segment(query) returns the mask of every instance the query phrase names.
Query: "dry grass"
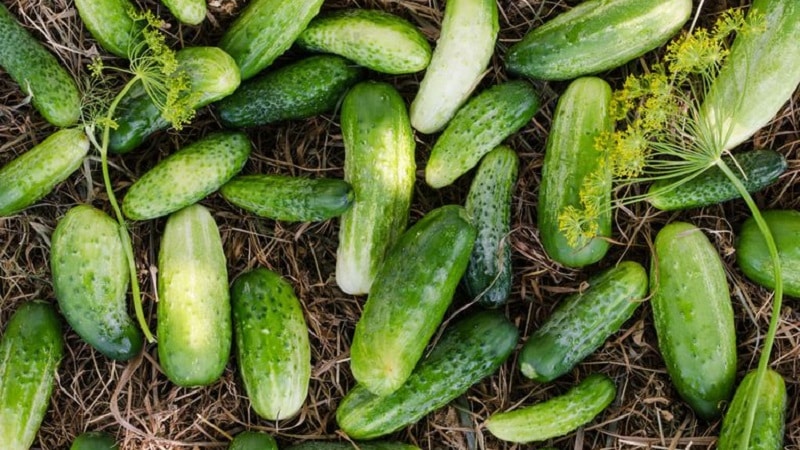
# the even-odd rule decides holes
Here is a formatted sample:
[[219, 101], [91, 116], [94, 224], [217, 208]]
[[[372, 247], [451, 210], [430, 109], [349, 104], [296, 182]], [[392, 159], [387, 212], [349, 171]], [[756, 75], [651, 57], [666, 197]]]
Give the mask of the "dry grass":
[[[188, 389], [175, 387], [160, 373], [155, 345], [148, 345], [144, 354], [127, 363], [112, 362], [86, 346], [71, 330], [64, 330], [68, 349], [58, 374], [57, 386], [35, 448], [66, 449], [77, 434], [87, 430], [104, 430], [117, 436], [123, 449], [224, 448], [231, 436], [247, 428], [271, 432], [283, 445], [309, 439], [342, 439], [333, 417], [337, 403], [353, 384], [348, 365], [350, 338], [365, 298], [342, 294], [333, 281], [338, 221], [308, 224], [287, 224], [251, 217], [214, 195], [202, 202], [212, 210], [223, 236], [231, 278], [253, 267], [264, 266], [283, 274], [293, 285], [304, 306], [312, 341], [313, 372], [308, 401], [299, 417], [276, 423], [258, 418], [250, 409], [232, 359], [220, 381], [206, 388]], [[515, 354], [496, 374], [470, 389], [459, 404], [446, 407], [392, 437], [430, 449], [446, 448], [508, 450], [534, 447], [499, 442], [480, 427], [490, 413], [536, 402], [565, 391], [590, 372], [602, 371], [615, 378], [620, 392], [614, 403], [590, 425], [549, 443], [560, 449], [713, 448], [720, 422], [699, 420], [675, 393], [658, 352], [649, 307], [646, 303], [624, 327], [583, 364], [554, 383], [538, 384], [525, 380], [519, 372]], [[616, 212], [615, 245], [602, 263], [581, 271], [566, 269], [549, 260], [542, 250], [536, 226], [536, 203], [544, 144], [561, 83], [538, 84], [544, 103], [535, 119], [509, 141], [521, 157], [520, 179], [513, 203], [514, 290], [505, 312], [520, 328], [523, 340], [545, 319], [565, 293], [577, 288], [589, 275], [620, 260], [633, 259], [648, 265], [649, 245], [658, 229], [670, 220], [687, 220], [703, 228], [724, 257], [732, 290], [738, 335], [740, 375], [755, 367], [770, 313], [770, 292], [749, 283], [734, 265], [733, 243], [737, 228], [749, 214], [741, 201], [678, 213], [664, 213], [639, 205]], [[89, 202], [108, 210], [97, 159], [90, 159], [83, 168], [36, 205], [13, 217], [0, 219], [0, 325], [4, 326], [19, 303], [37, 298], [53, 300], [48, 264], [49, 238], [59, 218], [73, 205]], [[336, 113], [310, 119], [247, 130], [257, 148], [244, 170], [249, 173], [270, 172], [342, 176], [343, 147]], [[3, 2], [81, 78], [87, 74], [86, 65], [93, 55], [103, 54], [83, 28], [69, 0], [15, 0]], [[788, 157], [789, 169], [777, 183], [756, 197], [761, 208], [800, 208], [800, 95], [796, 95], [772, 123], [754, 137], [752, 146], [774, 148]], [[46, 137], [53, 129], [40, 118], [7, 75], [0, 73], [0, 164], [6, 163]], [[789, 391], [786, 448], [800, 449], [800, 312], [792, 298], [784, 306], [772, 364], [785, 378]], [[125, 156], [112, 158], [114, 183], [120, 195], [135, 178], [178, 147], [220, 127], [208, 108], [183, 132], [166, 131], [153, 136], [144, 147]], [[506, 79], [500, 56], [531, 27], [567, 8], [563, 0], [501, 0], [501, 34], [493, 64], [481, 86], [487, 86]], [[438, 0], [334, 0], [325, 2], [325, 9], [349, 6], [381, 8], [399, 14], [417, 24], [432, 41], [436, 37], [444, 1]], [[155, 259], [164, 219], [132, 224], [137, 261], [149, 320], [155, 325], [153, 289]], [[180, 27], [167, 16], [174, 45], [213, 44], [245, 1], [241, 0], [213, 0], [208, 21], [198, 28]], [[464, 202], [469, 176], [440, 191], [427, 188], [419, 171], [412, 221], [439, 204]], [[420, 76], [375, 77], [391, 81], [410, 102]], [[727, 6], [746, 6], [746, 0], [719, 0], [706, 3], [702, 22]], [[647, 62], [644, 58], [603, 76], [616, 85], [628, 71], [640, 70]], [[418, 138], [418, 168], [423, 168], [433, 140], [421, 134]], [[459, 291], [451, 312], [455, 313], [468, 299]], [[154, 0], [141, 0], [140, 5], [164, 11]]]

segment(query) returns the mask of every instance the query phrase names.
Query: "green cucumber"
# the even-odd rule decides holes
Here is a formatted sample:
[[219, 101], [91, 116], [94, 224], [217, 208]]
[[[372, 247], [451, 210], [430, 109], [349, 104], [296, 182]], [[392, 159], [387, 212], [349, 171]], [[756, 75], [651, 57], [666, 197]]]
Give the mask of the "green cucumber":
[[353, 206], [341, 215], [336, 262], [336, 281], [341, 290], [349, 294], [367, 294], [387, 250], [404, 231], [407, 224], [416, 175], [415, 142], [405, 103], [396, 89], [387, 83], [368, 81], [357, 84], [345, 96], [341, 112], [341, 127], [345, 149], [344, 180], [353, 187], [355, 199]]
[[144, 22], [134, 20], [128, 13], [136, 8], [130, 0], [75, 0], [75, 5], [82, 22], [91, 35], [100, 45], [105, 50], [121, 58], [130, 58], [139, 46], [143, 45], [144, 41], [140, 33], [144, 26]]
[[437, 188], [447, 186], [476, 165], [484, 155], [499, 145], [508, 137], [529, 122], [539, 108], [539, 97], [532, 85], [524, 80], [512, 80], [491, 87], [478, 94], [461, 107], [435, 142], [425, 169], [425, 178], [428, 185]]
[[59, 127], [67, 127], [77, 123], [81, 115], [81, 98], [77, 84], [71, 75], [49, 51], [31, 34], [24, 28], [4, 5], [0, 3], [0, 65], [20, 87], [25, 94], [30, 96], [34, 107], [49, 123]]
[[342, 9], [313, 19], [296, 40], [297, 45], [307, 50], [337, 54], [371, 70], [391, 74], [407, 74], [422, 71], [428, 66], [432, 54], [430, 45], [420, 30], [406, 20], [396, 15], [380, 10], [354, 9]]
[[678, 32], [690, 18], [692, 7], [692, 0], [587, 0], [528, 32], [523, 38], [509, 49], [505, 57], [506, 68], [512, 73], [543, 80], [567, 80], [616, 68], [662, 45]]
[[70, 447], [70, 450], [120, 450], [113, 436], [103, 432], [85, 432], [76, 437]]
[[198, 25], [205, 19], [207, 12], [206, 0], [160, 0], [181, 23], [189, 25]]
[[351, 368], [354, 377], [362, 387], [377, 395], [387, 395], [400, 388], [409, 376], [422, 355], [429, 341], [442, 321], [459, 282], [465, 271], [476, 237], [476, 231], [463, 207], [455, 205], [446, 205], [431, 211], [405, 232], [388, 252], [376, 275], [362, 313], [356, 325], [351, 347]]
[[396, 442], [361, 442], [355, 443], [339, 442], [317, 441], [310, 441], [298, 444], [287, 447], [286, 450], [419, 450], [419, 447], [413, 445]]
[[295, 177], [275, 174], [265, 174], [261, 175], [248, 175], [235, 177], [220, 188], [220, 194], [229, 202], [261, 217], [290, 222], [322, 221], [339, 216], [350, 208], [354, 200], [353, 190], [350, 184], [341, 179], [323, 178]]
[[755, 380], [758, 373], [754, 370], [749, 372], [741, 382], [723, 419], [719, 440], [716, 447], [720, 450], [780, 450], [785, 448], [783, 444], [787, 406], [787, 392], [783, 376], [771, 369], [767, 369], [761, 383], [757, 397], [756, 415], [749, 441], [743, 441], [744, 423], [750, 404], [749, 400], [754, 398], [752, 390], [756, 388]]
[[441, 26], [441, 31], [425, 74], [410, 108], [410, 119], [413, 127], [420, 132], [428, 134], [441, 130], [450, 120], [467, 100], [484, 75], [493, 53], [499, 29], [498, 8], [495, 0], [448, 0]]
[[0, 342], [0, 439], [4, 450], [28, 450], [32, 445], [48, 408], [56, 380], [56, 373], [63, 354], [63, 343], [61, 325], [55, 309], [48, 303], [32, 301], [20, 305], [10, 318]]
[[362, 73], [361, 69], [343, 58], [333, 55], [317, 55], [306, 58], [247, 81], [229, 96], [216, 103], [215, 108], [221, 122], [228, 127], [249, 127], [287, 120], [311, 117], [334, 109], [349, 88], [358, 81]]
[[[698, 176], [667, 190], [665, 186], [675, 185], [675, 179], [665, 179], [654, 182], [649, 189], [646, 200], [657, 209], [668, 211], [700, 207], [717, 204], [734, 199], [741, 198], [741, 194], [726, 175], [715, 165]], [[787, 170], [787, 161], [781, 153], [771, 150], [752, 150], [739, 153], [732, 156], [726, 155], [722, 157], [726, 165], [733, 168], [734, 172], [750, 193], [756, 192], [774, 183]]]
[[158, 350], [160, 365], [169, 380], [180, 386], [195, 386], [208, 385], [220, 377], [227, 363], [230, 351], [232, 329], [226, 260], [218, 228], [210, 212], [203, 206], [195, 204], [171, 214], [167, 220], [162, 237], [158, 258], [158, 278], [157, 283], [158, 303], [157, 314]]
[[[599, 169], [603, 155], [595, 147], [595, 141], [601, 134], [613, 131], [613, 124], [609, 111], [612, 93], [609, 84], [597, 77], [583, 77], [572, 81], [557, 102], [551, 129], [547, 139], [538, 202], [538, 223], [542, 244], [548, 256], [560, 264], [570, 267], [582, 267], [600, 261], [608, 250], [612, 226], [611, 203], [612, 180], [611, 171]], [[581, 191], [588, 176], [597, 181], [593, 188], [598, 194], [592, 199], [597, 203], [598, 214], [594, 222], [597, 233], [596, 237], [573, 247], [560, 227], [559, 217], [568, 207], [584, 209], [581, 199]]]
[[590, 278], [587, 288], [566, 298], [551, 315], [528, 339], [521, 351], [519, 362], [522, 373], [527, 377], [540, 382], [549, 382], [566, 373], [598, 348], [630, 318], [647, 295], [648, 283], [647, 271], [637, 262], [625, 261]]
[[427, 414], [442, 407], [465, 392], [473, 385], [496, 371], [510, 355], [517, 343], [519, 334], [517, 329], [500, 311], [494, 310], [477, 311], [446, 328], [441, 338], [427, 357], [420, 362], [406, 382], [397, 390], [387, 396], [378, 396], [371, 393], [363, 385], [357, 385], [343, 398], [336, 411], [336, 419], [341, 429], [354, 439], [370, 439], [388, 434], [418, 421]]
[[[795, 297], [800, 299], [800, 212], [793, 210], [769, 210], [761, 213], [774, 238], [780, 262], [782, 283], [785, 294]], [[765, 240], [752, 216], [743, 223], [735, 242], [736, 254], [736, 262], [740, 270], [752, 281], [760, 285], [771, 289], [775, 288], [773, 264], [770, 257]]]
[[122, 202], [122, 210], [126, 217], [135, 220], [146, 220], [164, 216], [203, 199], [233, 178], [243, 167], [252, 149], [252, 145], [247, 135], [241, 132], [223, 131], [210, 134], [162, 160], [130, 186]]
[[231, 442], [227, 450], [278, 450], [277, 444], [272, 436], [265, 433], [248, 431], [237, 434]]
[[509, 240], [512, 196], [518, 173], [519, 159], [515, 151], [506, 146], [498, 146], [484, 157], [480, 164], [470, 187], [465, 205], [466, 211], [477, 230], [477, 236], [464, 277], [467, 293], [485, 307], [497, 307], [505, 304], [510, 294], [512, 282], [511, 249]]
[[83, 130], [76, 128], [57, 130], [43, 141], [5, 165], [0, 170], [0, 217], [12, 215], [35, 203], [53, 190], [55, 186], [66, 179], [80, 167], [89, 150], [90, 142]]
[[718, 416], [724, 403], [730, 398], [735, 380], [737, 354], [733, 312], [724, 266], [718, 252], [699, 228], [684, 222], [672, 222], [660, 230], [656, 236], [650, 274], [651, 303], [654, 323], [660, 351], [665, 362], [668, 374], [681, 397], [704, 419], [712, 419]]
[[565, 393], [540, 403], [511, 411], [493, 414], [485, 421], [485, 426], [493, 436], [505, 441], [521, 443], [542, 441], [567, 434], [590, 422], [615, 400], [617, 390], [613, 381], [605, 374], [593, 373]]
[[242, 80], [249, 79], [270, 65], [274, 60], [288, 49], [313, 18], [319, 13], [323, 0], [252, 0], [228, 29], [222, 37], [219, 46], [234, 58], [241, 72]]
[[142, 333], [128, 314], [127, 293], [130, 280], [130, 273], [118, 222], [104, 212], [89, 205], [79, 205], [70, 209], [58, 223], [51, 239], [50, 265], [52, 274], [53, 289], [61, 311], [69, 324], [81, 338], [107, 357], [118, 360], [128, 360], [140, 352], [143, 344]]

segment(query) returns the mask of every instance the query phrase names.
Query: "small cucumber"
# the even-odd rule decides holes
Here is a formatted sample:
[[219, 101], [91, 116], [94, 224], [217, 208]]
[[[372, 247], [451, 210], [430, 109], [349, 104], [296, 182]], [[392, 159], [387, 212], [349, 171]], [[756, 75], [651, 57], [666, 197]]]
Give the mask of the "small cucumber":
[[591, 278], [586, 289], [570, 296], [562, 302], [552, 314], [528, 339], [521, 351], [519, 362], [522, 373], [527, 377], [540, 382], [549, 382], [566, 373], [599, 347], [629, 319], [647, 295], [648, 281], [647, 271], [639, 264], [631, 261], [625, 261]]
[[427, 414], [442, 407], [465, 392], [473, 385], [496, 371], [510, 355], [517, 343], [519, 334], [517, 329], [500, 311], [494, 310], [477, 311], [445, 329], [441, 338], [427, 357], [420, 362], [406, 382], [395, 392], [386, 396], [378, 396], [371, 393], [362, 385], [356, 385], [344, 398], [336, 410], [336, 420], [340, 427], [353, 439], [369, 439], [386, 435], [418, 421]]
[[160, 0], [181, 23], [189, 25], [198, 25], [205, 19], [207, 12], [206, 0]]
[[543, 402], [511, 411], [493, 414], [485, 421], [485, 427], [496, 437], [505, 441], [522, 443], [542, 441], [567, 434], [588, 423], [609, 406], [616, 396], [616, 386], [608, 376], [598, 373], [590, 375], [566, 393]]
[[361, 442], [355, 443], [339, 442], [317, 441], [309, 441], [299, 444], [297, 444], [287, 447], [286, 450], [420, 450], [418, 446], [396, 442]]
[[143, 344], [142, 333], [129, 316], [127, 304], [127, 290], [131, 278], [118, 223], [104, 212], [89, 205], [79, 205], [70, 209], [58, 223], [51, 239], [50, 265], [54, 292], [62, 313], [69, 324], [81, 338], [107, 357], [118, 360], [127, 360], [139, 353]]
[[616, 68], [660, 46], [677, 33], [690, 17], [692, 9], [692, 0], [588, 0], [533, 29], [509, 49], [505, 58], [506, 68], [512, 73], [543, 80], [567, 80]]
[[[773, 236], [777, 250], [780, 263], [782, 284], [786, 294], [800, 299], [800, 212], [793, 210], [770, 210], [761, 213]], [[760, 285], [771, 289], [775, 289], [774, 269], [765, 240], [754, 219], [750, 217], [743, 223], [735, 244], [736, 252], [736, 262], [741, 271], [752, 281]]]
[[465, 271], [476, 237], [476, 231], [462, 206], [446, 205], [430, 212], [405, 232], [387, 254], [376, 275], [362, 313], [356, 325], [351, 347], [351, 368], [354, 377], [362, 387], [377, 395], [386, 396], [401, 387], [421, 357], [429, 341], [439, 326], [451, 302], [458, 283]]
[[0, 217], [12, 215], [35, 203], [53, 190], [55, 186], [67, 178], [80, 167], [89, 150], [90, 144], [86, 135], [80, 128], [57, 130], [40, 143], [0, 168]]
[[710, 420], [718, 416], [723, 403], [730, 399], [735, 379], [737, 354], [733, 312], [724, 267], [718, 252], [699, 228], [685, 222], [672, 222], [660, 230], [656, 236], [650, 274], [651, 303], [654, 323], [660, 351], [665, 362], [668, 374], [681, 397], [689, 404], [700, 417]]
[[4, 450], [27, 450], [32, 446], [50, 403], [50, 399], [55, 383], [56, 372], [63, 354], [63, 343], [61, 325], [55, 309], [48, 303], [32, 301], [20, 305], [10, 318], [0, 342], [0, 439]]
[[784, 449], [784, 439], [785, 421], [787, 409], [787, 392], [783, 376], [771, 369], [767, 369], [756, 396], [757, 402], [755, 419], [749, 441], [742, 436], [744, 429], [744, 422], [753, 397], [753, 391], [756, 387], [756, 370], [749, 372], [741, 382], [723, 419], [719, 440], [716, 447], [720, 450], [779, 450]]
[[70, 450], [120, 450], [113, 436], [103, 432], [86, 432], [77, 436], [70, 447]]
[[437, 188], [447, 186], [476, 165], [484, 155], [502, 143], [505, 139], [525, 125], [534, 115], [539, 107], [539, 97], [531, 84], [522, 80], [512, 80], [490, 87], [474, 97], [458, 111], [434, 144], [425, 171], [425, 178], [428, 185]]
[[226, 260], [217, 226], [210, 212], [203, 206], [195, 204], [169, 215], [162, 237], [158, 258], [158, 287], [157, 330], [159, 339], [158, 350], [160, 364], [168, 379], [180, 386], [197, 386], [210, 384], [221, 376], [229, 357], [232, 329]]
[[252, 145], [247, 135], [241, 132], [227, 132], [223, 131], [210, 134], [162, 160], [130, 186], [122, 202], [122, 210], [126, 217], [135, 220], [146, 220], [164, 216], [203, 199], [233, 178], [243, 167], [252, 149]]
[[140, 33], [144, 26], [143, 22], [133, 20], [129, 13], [136, 6], [129, 0], [75, 0], [75, 5], [82, 22], [91, 35], [100, 45], [105, 50], [121, 58], [130, 58], [136, 48], [144, 43]]
[[333, 55], [316, 55], [301, 60], [247, 81], [229, 96], [214, 104], [221, 123], [228, 127], [249, 127], [293, 119], [301, 119], [314, 116], [334, 109], [349, 88], [358, 81], [362, 73], [361, 69], [343, 58]]
[[273, 437], [265, 433], [248, 431], [244, 431], [236, 435], [229, 445], [228, 450], [278, 450], [277, 444]]
[[342, 9], [313, 19], [296, 40], [297, 45], [307, 50], [337, 54], [371, 70], [391, 74], [407, 74], [422, 71], [428, 66], [431, 56], [431, 47], [421, 31], [405, 19], [385, 11], [362, 9]]

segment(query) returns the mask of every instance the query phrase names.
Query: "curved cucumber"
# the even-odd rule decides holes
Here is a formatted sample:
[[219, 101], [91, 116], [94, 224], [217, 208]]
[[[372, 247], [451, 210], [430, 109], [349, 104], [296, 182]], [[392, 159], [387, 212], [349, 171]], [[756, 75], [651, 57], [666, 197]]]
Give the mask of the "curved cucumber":
[[272, 436], [265, 433], [248, 431], [237, 434], [231, 442], [227, 450], [278, 450], [277, 444]]
[[75, 5], [81, 20], [92, 36], [100, 45], [105, 50], [119, 57], [129, 58], [138, 46], [142, 45], [144, 41], [140, 33], [144, 26], [143, 22], [133, 20], [128, 12], [136, 7], [130, 0], [75, 0]]
[[120, 450], [113, 436], [103, 432], [86, 432], [77, 436], [70, 447], [70, 450]]
[[[775, 241], [780, 262], [782, 283], [785, 293], [800, 299], [800, 212], [793, 210], [770, 210], [761, 213], [771, 232]], [[750, 217], [743, 223], [735, 244], [736, 250], [736, 262], [741, 271], [751, 280], [761, 285], [771, 289], [775, 287], [773, 266], [766, 243], [754, 219]]]
[[783, 376], [771, 369], [767, 369], [760, 385], [760, 390], [757, 395], [758, 402], [755, 419], [749, 441], [743, 440], [744, 423], [750, 405], [749, 400], [753, 398], [753, 389], [756, 389], [756, 370], [749, 372], [741, 382], [723, 419], [720, 435], [717, 445], [718, 450], [779, 450], [784, 449], [784, 439], [785, 421], [787, 409], [787, 392]]
[[205, 19], [207, 11], [206, 0], [161, 0], [162, 2], [179, 21], [188, 25], [198, 25]]
[[396, 442], [368, 442], [348, 443], [344, 442], [311, 441], [286, 447], [286, 450], [420, 450], [418, 446]]

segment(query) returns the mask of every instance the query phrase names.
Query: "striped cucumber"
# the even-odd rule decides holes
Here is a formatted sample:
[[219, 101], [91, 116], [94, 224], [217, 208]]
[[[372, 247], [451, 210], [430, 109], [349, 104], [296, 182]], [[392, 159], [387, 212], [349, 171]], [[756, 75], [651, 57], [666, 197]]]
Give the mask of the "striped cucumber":
[[228, 450], [278, 450], [277, 444], [272, 436], [265, 433], [249, 431], [245, 431], [236, 435], [229, 445]]
[[121, 58], [130, 58], [138, 47], [145, 43], [140, 33], [144, 26], [143, 22], [134, 20], [128, 12], [134, 10], [135, 6], [130, 0], [75, 0], [74, 3], [82, 22], [91, 35], [100, 45], [105, 50]]
[[[782, 285], [785, 293], [800, 299], [800, 212], [793, 210], [770, 210], [761, 213], [773, 236], [780, 261]], [[741, 271], [751, 280], [762, 286], [775, 289], [774, 269], [765, 240], [752, 216], [743, 223], [735, 244], [736, 252], [736, 262]]]
[[107, 433], [101, 432], [85, 432], [76, 437], [72, 443], [69, 450], [120, 450], [113, 436]]
[[303, 443], [290, 446], [285, 450], [420, 450], [418, 446], [396, 442], [376, 442], [378, 441], [352, 443], [342, 442], [318, 441], [308, 441]]
[[749, 441], [745, 441], [742, 436], [747, 412], [750, 406], [749, 400], [753, 398], [753, 391], [756, 387], [755, 383], [757, 374], [755, 370], [748, 373], [741, 382], [723, 419], [719, 440], [716, 447], [720, 450], [780, 450], [785, 448], [783, 444], [787, 406], [787, 392], [783, 376], [771, 369], [767, 369], [760, 385], [760, 390], [756, 397], [758, 402], [755, 419]]
[[181, 23], [189, 25], [198, 25], [205, 19], [207, 12], [206, 0], [160, 0]]

